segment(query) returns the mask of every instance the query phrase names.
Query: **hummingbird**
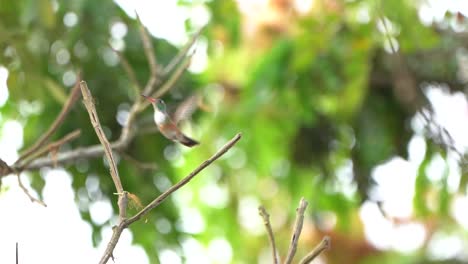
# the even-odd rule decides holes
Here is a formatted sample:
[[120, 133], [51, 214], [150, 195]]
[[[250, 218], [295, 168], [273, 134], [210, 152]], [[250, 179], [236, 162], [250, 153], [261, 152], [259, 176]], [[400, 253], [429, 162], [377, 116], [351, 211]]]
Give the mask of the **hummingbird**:
[[152, 104], [155, 111], [154, 114], [154, 120], [160, 132], [167, 138], [173, 141], [178, 142], [188, 147], [192, 147], [199, 144], [199, 142], [183, 134], [177, 126], [178, 121], [179, 121], [186, 110], [182, 109], [182, 110], [175, 114], [175, 122], [171, 119], [169, 115], [167, 114], [166, 105], [162, 99], [149, 97], [142, 94], [142, 96], [148, 100]]

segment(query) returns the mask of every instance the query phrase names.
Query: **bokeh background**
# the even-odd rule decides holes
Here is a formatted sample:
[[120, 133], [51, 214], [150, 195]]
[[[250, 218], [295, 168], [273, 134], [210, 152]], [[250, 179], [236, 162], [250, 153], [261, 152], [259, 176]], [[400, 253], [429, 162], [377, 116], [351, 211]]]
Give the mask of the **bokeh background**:
[[[243, 132], [243, 139], [228, 153], [150, 214], [125, 232], [114, 253], [116, 263], [271, 263], [270, 247], [257, 207], [263, 204], [269, 211], [280, 254], [286, 255], [297, 205], [302, 196], [309, 202], [298, 250], [297, 260], [309, 251], [327, 234], [332, 238], [332, 248], [313, 263], [468, 263], [468, 204], [465, 154], [468, 146], [468, 108], [465, 89], [468, 81], [468, 5], [465, 1], [411, 0], [287, 0], [187, 1], [0, 0], [0, 158], [10, 164], [48, 128], [59, 112], [80, 71], [93, 93], [102, 124], [111, 141], [118, 138], [133, 99], [132, 83], [112, 48], [124, 53], [142, 85], [148, 79], [149, 69], [138, 32], [135, 10], [151, 35], [157, 62], [165, 66], [197, 30], [205, 26], [193, 48], [195, 52], [188, 70], [163, 99], [172, 107], [194, 94], [201, 98], [200, 107], [191, 118], [182, 124], [182, 130], [201, 142], [200, 146], [188, 149], [167, 140], [154, 129], [150, 107], [137, 117], [137, 135], [125, 152], [118, 154], [119, 168], [124, 188], [138, 196], [144, 205], [192, 170], [238, 132]], [[77, 160], [74, 164], [22, 173], [24, 184], [48, 204], [47, 208], [31, 203], [18, 186], [16, 176], [1, 177], [0, 206], [0, 263], [14, 263], [15, 242], [19, 242], [21, 263], [82, 263], [97, 262], [117, 220], [115, 189], [102, 158]], [[79, 102], [55, 135], [54, 140], [79, 127], [82, 131], [80, 138], [62, 147], [61, 151], [99, 143], [85, 109]], [[144, 168], [134, 161], [158, 165], [156, 170]]]

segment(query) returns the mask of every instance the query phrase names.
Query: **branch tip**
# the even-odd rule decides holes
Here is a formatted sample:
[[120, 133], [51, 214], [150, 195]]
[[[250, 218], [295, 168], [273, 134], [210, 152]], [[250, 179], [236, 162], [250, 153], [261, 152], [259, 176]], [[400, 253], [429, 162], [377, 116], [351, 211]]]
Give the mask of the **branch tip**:
[[297, 246], [299, 239], [300, 235], [302, 231], [304, 217], [304, 213], [308, 205], [308, 202], [302, 197], [299, 203], [299, 207], [296, 210], [296, 218], [293, 232], [288, 252], [286, 259], [284, 263], [287, 264], [291, 264], [294, 257], [297, 250]]
[[298, 263], [301, 264], [307, 264], [311, 262], [325, 250], [326, 250], [330, 249], [331, 245], [331, 239], [329, 236], [325, 236], [319, 244], [308, 254]]

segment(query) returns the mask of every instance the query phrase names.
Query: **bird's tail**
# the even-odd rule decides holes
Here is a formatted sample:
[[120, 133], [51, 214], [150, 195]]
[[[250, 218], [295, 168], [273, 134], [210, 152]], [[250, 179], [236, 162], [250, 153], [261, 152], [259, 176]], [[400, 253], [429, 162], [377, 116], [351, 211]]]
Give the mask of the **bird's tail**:
[[179, 140], [180, 143], [188, 147], [192, 147], [199, 144], [199, 142], [184, 135], [182, 135]]

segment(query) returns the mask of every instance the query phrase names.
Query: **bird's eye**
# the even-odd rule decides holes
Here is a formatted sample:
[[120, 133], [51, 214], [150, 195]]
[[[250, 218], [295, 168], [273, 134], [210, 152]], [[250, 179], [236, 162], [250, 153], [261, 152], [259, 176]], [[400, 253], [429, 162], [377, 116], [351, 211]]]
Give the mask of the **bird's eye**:
[[158, 109], [162, 110], [160, 111], [165, 111], [166, 107], [165, 104], [162, 100], [158, 99], [157, 104]]

